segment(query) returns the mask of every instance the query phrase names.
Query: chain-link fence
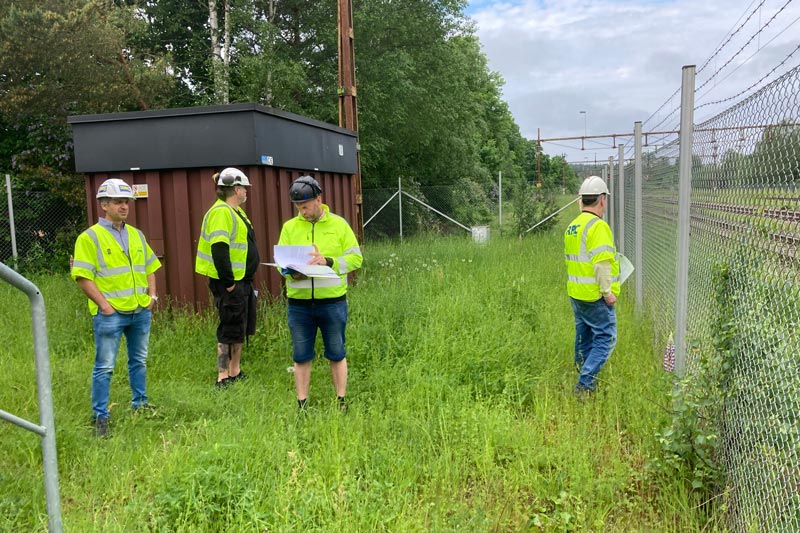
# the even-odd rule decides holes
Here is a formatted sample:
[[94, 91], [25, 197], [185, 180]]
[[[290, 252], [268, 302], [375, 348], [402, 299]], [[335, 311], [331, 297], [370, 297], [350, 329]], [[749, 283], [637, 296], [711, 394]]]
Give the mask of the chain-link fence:
[[[529, 231], [531, 226], [558, 210], [555, 197], [562, 189], [540, 189], [531, 184], [517, 182], [512, 186], [502, 185], [501, 181], [488, 187], [469, 180], [463, 180], [453, 185], [437, 186], [421, 186], [410, 180], [401, 180], [397, 188], [363, 189], [364, 220], [364, 232], [366, 240], [411, 236], [425, 233], [440, 235], [458, 233], [471, 234], [476, 241], [483, 242], [493, 230], [520, 236]], [[546, 231], [556, 222], [552, 219], [536, 227], [540, 231]]]
[[86, 227], [86, 212], [84, 206], [64, 201], [62, 196], [47, 190], [27, 190], [17, 186], [12, 177], [10, 190], [11, 202], [9, 206], [9, 188], [3, 183], [3, 200], [0, 204], [0, 261], [25, 273], [46, 271], [51, 272], [66, 272], [69, 268], [69, 258], [78, 234]]
[[[485, 227], [499, 223], [500, 198], [496, 186], [487, 193], [483, 187], [473, 182], [468, 182], [447, 186], [420, 186], [411, 180], [403, 180], [397, 188], [365, 189], [363, 193], [363, 199], [365, 226], [364, 231], [366, 240], [416, 235], [422, 233], [435, 233], [439, 234], [466, 233], [474, 227]], [[505, 209], [509, 209], [511, 204], [506, 204]]]
[[[686, 336], [683, 367], [689, 377], [708, 369], [707, 360], [716, 359], [715, 386], [719, 387], [714, 423], [719, 431], [718, 459], [725, 471], [730, 526], [737, 531], [800, 531], [800, 253], [800, 99], [800, 65], [747, 98], [695, 127], [691, 141], [690, 189], [682, 182], [680, 140], [675, 133], [656, 151], [634, 153], [632, 162], [623, 158], [625, 204], [614, 229], [625, 224], [625, 247], [629, 256], [636, 249], [641, 256], [637, 266], [642, 293], [639, 309], [653, 320], [656, 342], [663, 348], [672, 334]], [[681, 223], [689, 236], [684, 257], [681, 245]], [[682, 301], [681, 268], [686, 268], [685, 305]], [[688, 209], [682, 217], [682, 194], [686, 194]], [[634, 231], [640, 225], [640, 243]], [[637, 186], [641, 202], [637, 207]]]

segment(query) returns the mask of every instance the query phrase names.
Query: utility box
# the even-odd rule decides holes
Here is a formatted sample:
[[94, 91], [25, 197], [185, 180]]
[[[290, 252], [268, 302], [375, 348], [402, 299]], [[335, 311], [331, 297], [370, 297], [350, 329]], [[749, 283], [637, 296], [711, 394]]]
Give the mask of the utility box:
[[471, 231], [473, 242], [480, 244], [484, 244], [488, 243], [490, 235], [490, 226], [484, 225], [480, 226], [475, 226], [471, 227]]
[[[356, 209], [357, 137], [355, 132], [305, 117], [255, 104], [242, 104], [109, 114], [70, 116], [67, 121], [73, 129], [76, 171], [86, 174], [87, 226], [96, 222], [101, 214], [95, 196], [100, 183], [109, 178], [121, 178], [133, 186], [136, 199], [127, 222], [141, 229], [164, 267], [157, 272], [158, 292], [174, 301], [200, 308], [209, 304], [209, 294], [206, 277], [194, 274], [194, 260], [203, 216], [216, 199], [213, 174], [229, 166], [237, 167], [248, 176], [252, 185], [244, 208], [254, 225], [261, 261], [271, 261], [272, 247], [277, 242], [282, 223], [297, 214], [287, 195], [292, 181], [301, 175], [313, 175], [323, 187], [323, 200], [333, 212], [345, 218], [358, 235]], [[264, 266], [256, 275], [256, 287], [278, 296], [281, 290], [280, 275]]]

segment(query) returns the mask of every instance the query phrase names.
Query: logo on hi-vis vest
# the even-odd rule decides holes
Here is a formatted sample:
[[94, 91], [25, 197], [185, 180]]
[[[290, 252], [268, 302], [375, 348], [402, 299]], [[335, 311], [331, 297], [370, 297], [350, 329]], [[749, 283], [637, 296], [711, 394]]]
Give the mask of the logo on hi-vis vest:
[[566, 235], [571, 236], [576, 236], [578, 232], [578, 228], [582, 225], [578, 224], [574, 224], [574, 225], [569, 226], [566, 231]]

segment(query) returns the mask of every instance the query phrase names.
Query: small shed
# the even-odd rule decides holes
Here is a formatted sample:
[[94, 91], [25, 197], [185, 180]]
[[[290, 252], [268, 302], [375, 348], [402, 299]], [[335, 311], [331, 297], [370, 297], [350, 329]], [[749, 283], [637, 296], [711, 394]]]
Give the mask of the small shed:
[[[76, 171], [86, 174], [87, 219], [93, 224], [101, 214], [95, 196], [98, 186], [107, 178], [121, 178], [133, 186], [136, 197], [128, 222], [141, 229], [164, 266], [157, 273], [158, 292], [175, 302], [200, 308], [208, 305], [209, 293], [206, 277], [194, 274], [194, 260], [203, 216], [216, 199], [212, 174], [230, 166], [240, 168], [253, 183], [244, 208], [254, 225], [261, 261], [272, 261], [272, 246], [277, 243], [282, 223], [297, 214], [287, 196], [290, 183], [300, 175], [313, 175], [323, 187], [323, 200], [333, 212], [345, 218], [358, 234], [356, 205], [357, 137], [355, 132], [302, 116], [255, 104], [241, 104], [108, 114], [70, 116], [67, 121], [73, 129]], [[256, 275], [256, 287], [277, 296], [281, 290], [280, 276], [272, 268], [262, 267]]]

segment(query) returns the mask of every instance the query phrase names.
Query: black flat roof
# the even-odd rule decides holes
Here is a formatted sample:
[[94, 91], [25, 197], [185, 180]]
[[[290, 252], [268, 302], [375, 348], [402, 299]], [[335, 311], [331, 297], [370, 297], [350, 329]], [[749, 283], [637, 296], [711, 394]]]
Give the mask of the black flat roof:
[[69, 116], [68, 123], [73, 127], [76, 171], [89, 173], [157, 169], [262, 165], [348, 174], [355, 174], [357, 166], [357, 136], [355, 132], [317, 120], [253, 103], [118, 113]]

